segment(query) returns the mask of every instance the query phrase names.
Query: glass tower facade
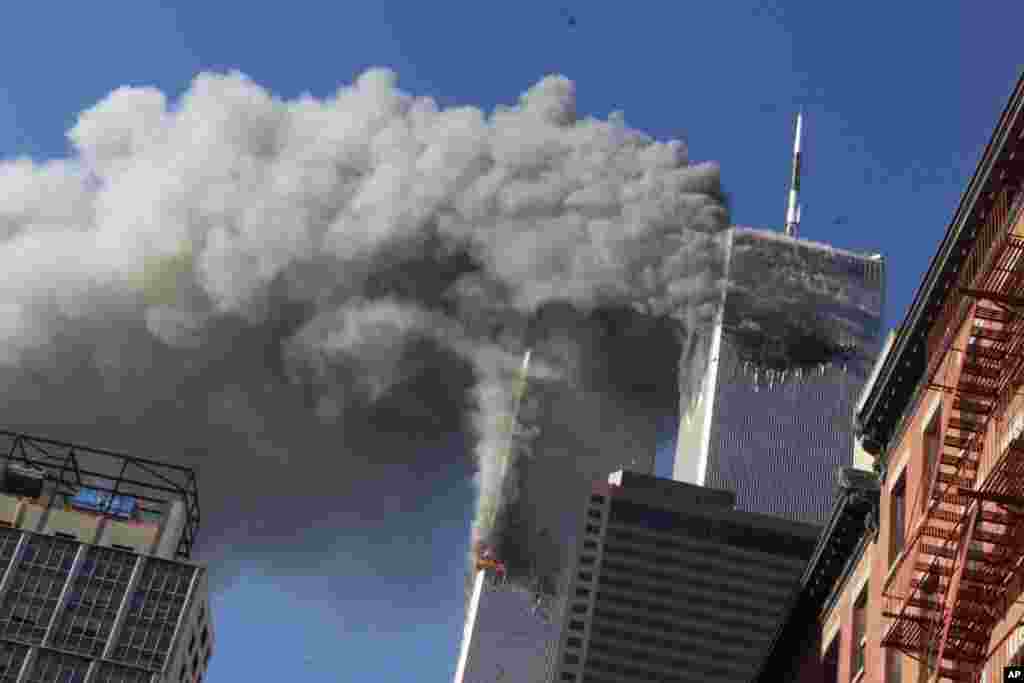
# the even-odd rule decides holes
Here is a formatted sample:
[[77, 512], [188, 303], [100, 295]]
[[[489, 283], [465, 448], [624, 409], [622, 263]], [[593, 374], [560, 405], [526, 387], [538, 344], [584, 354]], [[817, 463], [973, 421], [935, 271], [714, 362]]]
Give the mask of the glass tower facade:
[[854, 253], [766, 231], [734, 227], [727, 239], [727, 288], [719, 316], [710, 335], [708, 361], [697, 400], [682, 405], [673, 479], [735, 492], [737, 509], [782, 516], [794, 520], [823, 524], [831, 512], [835, 472], [854, 463], [854, 407], [880, 350], [885, 281], [884, 262], [880, 256]]

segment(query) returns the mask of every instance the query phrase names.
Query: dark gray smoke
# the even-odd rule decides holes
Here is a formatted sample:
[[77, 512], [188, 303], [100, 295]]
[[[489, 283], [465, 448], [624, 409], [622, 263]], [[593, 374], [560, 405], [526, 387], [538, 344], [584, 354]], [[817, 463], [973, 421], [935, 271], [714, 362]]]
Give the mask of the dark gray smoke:
[[[402, 94], [389, 70], [370, 70], [329, 99], [280, 100], [239, 74], [201, 74], [176, 104], [151, 88], [121, 88], [82, 114], [68, 135], [75, 152], [67, 159], [42, 163], [21, 159], [0, 162], [0, 379], [4, 390], [3, 426], [200, 466], [204, 506], [201, 553], [226, 574], [248, 561], [314, 566], [329, 524], [354, 529], [377, 516], [400, 472], [423, 487], [441, 487], [459, 470], [462, 454], [474, 451], [479, 494], [475, 538], [492, 539], [511, 469], [497, 467], [508, 437], [509, 387], [534, 315], [547, 302], [562, 302], [573, 316], [614, 308], [674, 319], [682, 348], [699, 366], [698, 337], [719, 295], [722, 257], [718, 236], [728, 223], [716, 165], [690, 165], [681, 142], [658, 143], [626, 126], [620, 114], [605, 120], [576, 117], [573, 83], [552, 75], [489, 116], [469, 106], [440, 110], [431, 99]], [[590, 392], [610, 406], [625, 405], [615, 380], [588, 380]], [[596, 431], [582, 401], [571, 429]], [[606, 367], [609, 351], [592, 351], [586, 363]], [[553, 362], [536, 370], [553, 378], [566, 371]], [[609, 407], [599, 423], [611, 429], [617, 413]], [[288, 542], [289, 558], [274, 553]]]
[[648, 316], [625, 307], [604, 307], [586, 314], [555, 303], [541, 308], [532, 326], [533, 364], [543, 363], [560, 371], [554, 376], [532, 376], [520, 410], [516, 465], [506, 482], [504, 517], [499, 519], [498, 549], [512, 579], [541, 595], [552, 595], [562, 584], [563, 563], [579, 529], [590, 484], [621, 468], [653, 473], [656, 453], [666, 416], [671, 416], [680, 394], [675, 371], [681, 351], [678, 322], [663, 316]]

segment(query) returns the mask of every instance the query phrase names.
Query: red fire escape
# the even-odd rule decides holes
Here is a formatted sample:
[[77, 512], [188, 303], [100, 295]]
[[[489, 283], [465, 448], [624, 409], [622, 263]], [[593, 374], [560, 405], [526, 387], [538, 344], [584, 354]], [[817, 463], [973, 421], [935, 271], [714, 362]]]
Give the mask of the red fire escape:
[[1006, 418], [1024, 367], [1024, 233], [1014, 230], [1020, 206], [1006, 189], [994, 196], [959, 275], [956, 289], [950, 292], [928, 340], [927, 376], [930, 389], [952, 397], [942, 414], [937, 458], [932, 465], [924, 511], [907, 535], [907, 542], [885, 587], [883, 616], [890, 620], [882, 644], [929, 663], [931, 680], [977, 682], [988, 658], [991, 633], [1007, 612], [1009, 580], [1024, 560], [1024, 437]]

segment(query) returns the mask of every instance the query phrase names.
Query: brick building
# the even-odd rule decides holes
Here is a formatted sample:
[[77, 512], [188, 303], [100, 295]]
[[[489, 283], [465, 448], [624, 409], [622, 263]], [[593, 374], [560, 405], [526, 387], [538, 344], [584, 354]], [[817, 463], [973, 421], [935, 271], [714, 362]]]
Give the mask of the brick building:
[[196, 477], [192, 469], [0, 430], [0, 683], [201, 683], [215, 645], [205, 568], [189, 561], [200, 518]]
[[1016, 87], [906, 315], [860, 405], [857, 420], [864, 448], [874, 456], [880, 483], [879, 513], [824, 601], [815, 605], [806, 638], [776, 643], [775, 662], [805, 658], [811, 641], [818, 653], [817, 666], [827, 663], [828, 680], [897, 683], [925, 681], [1001, 682], [1003, 665], [1018, 661], [1024, 605], [1019, 604], [1024, 547], [1024, 329], [1024, 228], [1021, 186], [1024, 179], [1024, 77]]

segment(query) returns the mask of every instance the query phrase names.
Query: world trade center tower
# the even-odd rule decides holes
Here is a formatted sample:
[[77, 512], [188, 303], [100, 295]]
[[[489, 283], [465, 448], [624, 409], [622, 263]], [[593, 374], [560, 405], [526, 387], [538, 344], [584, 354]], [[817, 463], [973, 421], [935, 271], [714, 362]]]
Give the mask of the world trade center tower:
[[830, 511], [836, 469], [854, 464], [853, 416], [855, 403], [879, 352], [885, 285], [885, 265], [881, 255], [853, 253], [777, 232], [736, 227], [725, 236], [727, 284], [709, 339], [708, 361], [696, 397], [682, 402], [673, 474], [675, 480], [735, 492], [738, 510], [771, 514], [802, 522], [825, 523]]

